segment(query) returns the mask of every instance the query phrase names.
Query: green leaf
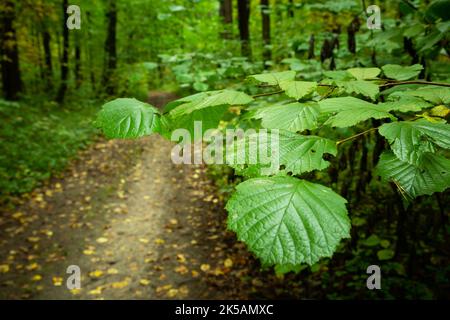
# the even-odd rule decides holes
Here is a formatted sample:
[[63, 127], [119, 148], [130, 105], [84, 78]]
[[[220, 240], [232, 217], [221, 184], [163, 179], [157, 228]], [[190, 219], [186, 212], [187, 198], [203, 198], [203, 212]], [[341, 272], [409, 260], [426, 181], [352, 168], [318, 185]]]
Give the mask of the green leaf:
[[270, 129], [283, 129], [294, 132], [300, 132], [309, 129], [313, 129], [317, 128], [317, 119], [320, 112], [320, 109], [318, 104], [314, 102], [302, 103], [297, 102], [284, 105], [275, 105], [257, 109], [253, 118], [258, 119], [262, 119], [262, 127]]
[[393, 258], [395, 254], [395, 252], [393, 250], [389, 249], [382, 249], [377, 252], [377, 256], [379, 260], [389, 260]]
[[341, 97], [337, 98], [332, 98], [323, 100], [319, 102], [320, 108], [322, 113], [337, 112], [324, 123], [336, 127], [347, 127], [352, 126], [358, 123], [372, 118], [376, 119], [387, 118], [396, 119], [391, 114], [385, 111], [378, 105], [367, 102], [363, 100], [352, 97]]
[[255, 253], [264, 264], [291, 265], [297, 265], [302, 263], [313, 264], [323, 257], [331, 257], [342, 238], [349, 238], [350, 222], [345, 205], [346, 200], [328, 188], [321, 185], [291, 177], [271, 177], [250, 179], [238, 185], [236, 193], [231, 197], [226, 206], [229, 213], [228, 220], [229, 228], [237, 233], [238, 239], [245, 242], [251, 251]]
[[317, 87], [317, 83], [315, 82], [301, 81], [284, 81], [280, 83], [280, 88], [285, 91], [286, 95], [297, 100], [299, 100], [311, 94]]
[[422, 98], [425, 100], [430, 102], [436, 105], [446, 104], [450, 104], [450, 88], [438, 88], [434, 87], [436, 88], [423, 88], [415, 90], [405, 91], [404, 94]]
[[279, 85], [281, 82], [291, 80], [291, 81], [295, 79], [296, 73], [295, 71], [285, 71], [283, 72], [266, 73], [262, 74], [252, 75], [247, 78], [252, 79], [253, 79], [261, 83], [265, 83], [269, 85]]
[[106, 137], [111, 138], [136, 138], [154, 133], [160, 131], [160, 120], [158, 110], [149, 104], [141, 102], [135, 99], [125, 98], [119, 98], [102, 105], [102, 110], [98, 113], [96, 123], [103, 131]]
[[327, 77], [336, 80], [350, 80], [353, 78], [351, 74], [350, 75], [347, 71], [341, 70], [334, 70], [332, 71], [324, 71], [323, 74]]
[[275, 265], [274, 270], [276, 275], [279, 276], [286, 274], [291, 272], [298, 273], [303, 270], [309, 267], [306, 266], [308, 265], [295, 265], [285, 264], [283, 265]]
[[362, 241], [362, 244], [370, 247], [379, 245], [380, 241], [380, 239], [376, 234], [372, 234], [367, 238]]
[[402, 66], [394, 64], [390, 64], [383, 66], [382, 69], [386, 77], [400, 81], [408, 80], [418, 76], [423, 68], [423, 66], [419, 64], [417, 64], [410, 66]]
[[[225, 105], [230, 106], [245, 105], [251, 103], [254, 99], [250, 96], [242, 92], [231, 90], [222, 90], [216, 91], [203, 92], [190, 97], [184, 98], [187, 102], [180, 104], [174, 108], [170, 111], [170, 115], [175, 118], [184, 115], [191, 113], [195, 111], [210, 107], [221, 106]], [[179, 102], [182, 100], [178, 100]]]
[[422, 156], [419, 165], [414, 165], [400, 160], [391, 152], [385, 152], [380, 156], [380, 160], [376, 168], [377, 174], [387, 181], [394, 181], [400, 189], [400, 193], [408, 195], [411, 199], [421, 195], [430, 195], [435, 192], [442, 192], [450, 186], [450, 161], [444, 157], [431, 153], [427, 153]]
[[379, 133], [387, 139], [391, 145], [391, 148], [394, 153], [400, 160], [408, 162], [412, 164], [416, 164], [420, 163], [422, 155], [428, 152], [434, 152], [434, 145], [437, 145], [443, 148], [450, 149], [450, 125], [443, 123], [434, 123], [424, 120], [420, 120], [418, 121], [403, 121], [384, 124], [379, 128]]
[[339, 81], [334, 81], [335, 84], [340, 87], [344, 89], [345, 92], [350, 94], [354, 93], [356, 94], [360, 94], [373, 100], [376, 100], [376, 98], [379, 93], [379, 86], [373, 83], [366, 81], [361, 80], [341, 81], [337, 80]]
[[[273, 143], [270, 139], [259, 139], [259, 133], [250, 134], [232, 144], [227, 150], [227, 163], [231, 166], [243, 169], [241, 165], [247, 165], [247, 169], [251, 171], [258, 170], [259, 175], [270, 175], [277, 174], [281, 172], [286, 173], [299, 174], [316, 170], [322, 170], [328, 167], [330, 163], [322, 158], [327, 154], [335, 155], [337, 154], [336, 142], [328, 139], [316, 136], [305, 136], [293, 133], [288, 131], [280, 130], [278, 137], [278, 144]], [[261, 151], [264, 154], [270, 154], [278, 160], [278, 165], [274, 166], [276, 163], [267, 164], [262, 161], [260, 155]], [[256, 165], [252, 156], [257, 156]], [[283, 170], [279, 169], [281, 165], [285, 168]], [[266, 169], [260, 172], [261, 167]]]
[[401, 112], [416, 112], [420, 111], [425, 108], [431, 107], [432, 105], [421, 98], [406, 94], [403, 92], [396, 92], [389, 94], [388, 101], [384, 103], [378, 104], [383, 110], [387, 112], [397, 110]]
[[163, 131], [162, 135], [167, 138], [170, 139], [172, 132], [177, 129], [184, 129], [188, 130], [191, 136], [191, 141], [200, 140], [204, 137], [197, 137], [197, 139], [194, 139], [194, 122], [196, 121], [201, 122], [202, 130], [204, 132], [209, 129], [217, 128], [218, 125], [228, 108], [228, 106], [220, 106], [212, 107], [196, 110], [188, 114], [179, 115], [174, 117], [169, 113], [163, 117], [162, 122]]
[[346, 71], [358, 80], [374, 79], [375, 78], [380, 74], [381, 70], [378, 68], [351, 68]]
[[205, 92], [200, 92], [195, 94], [175, 100], [170, 102], [164, 106], [164, 112], [169, 112], [175, 108], [183, 104], [191, 102], [198, 101], [205, 99], [209, 96], [209, 93]]

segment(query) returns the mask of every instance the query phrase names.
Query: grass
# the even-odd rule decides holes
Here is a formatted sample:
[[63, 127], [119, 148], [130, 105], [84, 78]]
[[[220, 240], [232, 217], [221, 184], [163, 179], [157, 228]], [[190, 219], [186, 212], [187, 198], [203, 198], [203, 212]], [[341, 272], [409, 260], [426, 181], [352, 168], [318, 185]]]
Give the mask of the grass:
[[25, 99], [17, 103], [0, 100], [0, 115], [1, 119], [0, 134], [0, 201], [9, 196], [29, 192], [54, 173], [63, 170], [70, 159], [74, 157], [79, 149], [87, 145], [95, 135], [96, 130], [92, 123], [99, 105], [91, 101], [79, 102], [75, 105], [60, 106], [55, 103]]

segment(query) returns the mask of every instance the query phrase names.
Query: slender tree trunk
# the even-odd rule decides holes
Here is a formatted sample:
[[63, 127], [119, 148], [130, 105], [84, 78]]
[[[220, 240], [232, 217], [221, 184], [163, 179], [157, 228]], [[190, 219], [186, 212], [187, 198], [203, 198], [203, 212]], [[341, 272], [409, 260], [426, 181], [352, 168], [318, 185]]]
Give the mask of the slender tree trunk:
[[220, 0], [220, 9], [219, 13], [223, 23], [224, 29], [221, 33], [221, 37], [225, 39], [230, 39], [232, 36], [232, 32], [231, 28], [233, 19], [233, 11], [232, 0]]
[[[86, 40], [85, 47], [86, 48], [85, 55], [87, 59], [89, 68], [89, 76], [91, 83], [91, 87], [94, 92], [96, 89], [96, 83], [95, 70], [93, 62], [93, 55], [94, 57], [92, 46], [92, 42], [91, 40], [93, 36], [92, 30], [88, 29], [88, 39]], [[86, 13], [87, 21], [88, 24], [91, 23], [91, 14], [88, 10]]]
[[109, 0], [109, 6], [107, 15], [108, 23], [107, 35], [105, 43], [106, 65], [104, 70], [103, 79], [103, 85], [107, 93], [111, 95], [116, 92], [114, 75], [117, 65], [116, 35], [117, 16], [116, 5], [116, 0]]
[[[270, 21], [269, 4], [269, 0], [261, 0], [260, 4], [261, 4], [262, 26], [262, 36], [264, 48], [263, 49], [263, 59], [264, 63], [272, 59], [272, 54], [270, 46], [271, 42], [271, 26]], [[266, 67], [266, 64], [263, 65]]]
[[1, 68], [2, 82], [4, 97], [8, 100], [17, 100], [21, 91], [22, 87], [21, 77], [19, 65], [19, 56], [16, 32], [14, 27], [15, 11], [14, 1], [8, 0], [2, 4], [1, 21], [2, 29], [0, 33], [1, 41], [0, 48], [1, 46]]
[[295, 17], [294, 16], [294, 4], [293, 0], [289, 0], [288, 12], [288, 16], [291, 18]]
[[43, 45], [45, 66], [44, 75], [48, 91], [49, 89], [50, 91], [53, 87], [53, 81], [52, 83], [53, 75], [53, 67], [52, 63], [51, 46], [51, 36], [48, 30], [44, 28], [44, 32], [42, 34]]
[[347, 28], [347, 32], [348, 36], [347, 41], [348, 51], [354, 54], [356, 53], [356, 39], [355, 35], [358, 30], [359, 32], [360, 26], [360, 22], [358, 17], [355, 17], [352, 21]]
[[75, 81], [75, 85], [77, 89], [80, 87], [82, 81], [81, 66], [81, 56], [80, 39], [78, 38], [76, 39], [75, 52], [75, 65], [74, 69]]
[[68, 4], [68, 0], [64, 0], [62, 5], [63, 9], [63, 25], [62, 23], [63, 29], [63, 51], [61, 63], [61, 81], [60, 85], [56, 99], [57, 102], [62, 103], [64, 99], [67, 89], [68, 71], [69, 71], [68, 67], [69, 49], [69, 30], [66, 25], [66, 22], [68, 18], [67, 9]]
[[315, 56], [314, 50], [315, 48], [315, 37], [313, 33], [310, 37], [309, 42], [308, 59], [313, 59]]
[[250, 39], [249, 28], [250, 6], [250, 0], [238, 0], [238, 22], [240, 34], [241, 48], [241, 55], [251, 58], [251, 52]]

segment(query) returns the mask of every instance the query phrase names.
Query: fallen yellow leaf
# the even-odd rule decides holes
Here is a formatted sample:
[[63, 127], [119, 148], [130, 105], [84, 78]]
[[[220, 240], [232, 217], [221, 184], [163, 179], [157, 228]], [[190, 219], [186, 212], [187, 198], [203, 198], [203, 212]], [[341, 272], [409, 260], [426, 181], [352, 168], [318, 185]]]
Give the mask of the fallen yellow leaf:
[[103, 275], [103, 271], [99, 270], [96, 270], [89, 273], [90, 278], [91, 277], [94, 278], [98, 278], [102, 276]]
[[26, 239], [30, 242], [37, 242], [41, 239], [38, 237], [29, 237]]
[[76, 295], [80, 294], [81, 290], [82, 289], [72, 289], [70, 290], [71, 294]]
[[9, 272], [10, 268], [9, 265], [5, 264], [1, 265], [0, 266], [0, 273], [5, 273]]
[[201, 270], [205, 272], [209, 270], [210, 270], [210, 265], [208, 264], [202, 264], [200, 267]]
[[61, 277], [53, 277], [52, 279], [54, 286], [61, 286], [63, 281], [63, 278]]
[[41, 281], [42, 280], [42, 276], [40, 275], [35, 275], [32, 277], [32, 281]]
[[172, 298], [176, 296], [178, 292], [178, 290], [176, 289], [170, 289], [167, 294], [168, 297]]
[[36, 263], [33, 263], [31, 264], [27, 266], [26, 265], [26, 269], [30, 271], [35, 270], [40, 266]]
[[180, 274], [185, 274], [189, 272], [187, 271], [189, 271], [187, 267], [183, 265], [180, 266], [175, 268], [175, 272], [179, 273]]
[[114, 274], [118, 274], [119, 272], [118, 270], [114, 268], [111, 268], [107, 270], [107, 274], [113, 275]]
[[186, 262], [186, 259], [184, 255], [182, 254], [177, 254], [177, 260], [181, 263], [182, 263]]
[[229, 258], [227, 258], [224, 262], [224, 266], [228, 268], [231, 268], [233, 265], [233, 261]]
[[87, 293], [90, 295], [100, 295], [102, 292], [103, 288], [101, 287], [97, 287], [97, 288], [92, 290]]
[[111, 284], [112, 288], [116, 289], [120, 289], [125, 287], [129, 285], [129, 281], [128, 279], [124, 279], [126, 280], [119, 282], [115, 282]]
[[103, 237], [101, 237], [96, 240], [97, 243], [102, 243], [100, 244], [108, 242], [108, 239]]
[[91, 255], [95, 253], [95, 251], [93, 250], [87, 249], [83, 251], [83, 254], [87, 255]]
[[150, 281], [146, 279], [141, 279], [139, 282], [141, 285], [146, 286], [150, 284]]

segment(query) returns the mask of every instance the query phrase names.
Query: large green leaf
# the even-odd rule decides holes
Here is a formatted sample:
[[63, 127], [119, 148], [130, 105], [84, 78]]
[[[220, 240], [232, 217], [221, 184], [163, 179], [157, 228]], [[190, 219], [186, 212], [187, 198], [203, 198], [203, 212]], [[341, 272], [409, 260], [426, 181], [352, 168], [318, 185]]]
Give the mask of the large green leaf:
[[395, 155], [402, 160], [414, 164], [418, 164], [423, 154], [429, 152], [434, 152], [434, 145], [449, 149], [450, 147], [450, 125], [443, 123], [434, 123], [424, 120], [418, 121], [403, 121], [384, 124], [379, 129], [380, 134], [387, 138]]
[[423, 68], [421, 64], [417, 64], [410, 66], [402, 66], [394, 64], [389, 64], [384, 66], [383, 65], [382, 69], [386, 77], [397, 80], [401, 81], [408, 80], [417, 76], [418, 76]]
[[188, 130], [191, 136], [191, 141], [197, 141], [202, 139], [204, 137], [195, 137], [194, 135], [195, 121], [201, 123], [201, 127], [203, 132], [209, 129], [217, 128], [218, 125], [228, 108], [229, 107], [225, 105], [218, 106], [212, 107], [196, 110], [188, 114], [178, 115], [175, 117], [170, 114], [165, 115], [162, 119], [162, 135], [167, 138], [170, 139], [172, 132], [177, 129], [184, 129]]
[[359, 80], [343, 81], [338, 80], [333, 82], [339, 87], [343, 88], [345, 92], [350, 94], [354, 93], [356, 94], [360, 94], [373, 100], [376, 100], [376, 98], [379, 92], [379, 86], [373, 83], [367, 81], [361, 80]]
[[271, 177], [250, 179], [238, 185], [236, 193], [231, 197], [226, 206], [229, 213], [228, 222], [229, 228], [237, 233], [238, 239], [245, 242], [249, 248], [253, 252], [261, 259], [264, 264], [291, 265], [297, 265], [302, 263], [313, 264], [323, 257], [330, 257], [341, 240], [349, 237], [350, 223], [345, 205], [346, 200], [328, 188], [321, 185], [291, 177]]
[[284, 90], [286, 95], [297, 100], [301, 99], [311, 94], [317, 87], [317, 83], [315, 82], [301, 81], [284, 81], [279, 84], [281, 89]]
[[291, 80], [291, 81], [295, 79], [296, 73], [295, 71], [284, 71], [282, 72], [266, 73], [262, 74], [252, 75], [247, 78], [252, 79], [253, 79], [261, 83], [265, 83], [269, 85], [279, 85], [281, 82]]
[[401, 112], [416, 112], [420, 111], [425, 108], [431, 107], [432, 105], [421, 98], [406, 94], [403, 92], [396, 92], [389, 94], [388, 101], [384, 103], [378, 104], [383, 110], [388, 112], [390, 111], [397, 110]]
[[184, 115], [206, 108], [225, 105], [230, 106], [245, 105], [250, 103], [254, 100], [252, 97], [242, 92], [231, 90], [221, 90], [219, 91], [213, 91], [200, 93], [195, 95], [188, 100], [189, 97], [184, 99], [186, 102], [179, 105], [174, 108], [170, 111], [170, 115], [175, 118]]
[[170, 102], [164, 106], [164, 112], [169, 112], [178, 106], [179, 106], [186, 103], [196, 101], [200, 101], [206, 98], [210, 95], [210, 92], [200, 92], [195, 94], [178, 99]]
[[379, 68], [351, 68], [346, 71], [358, 80], [363, 80], [376, 78], [379, 75], [381, 71]]
[[340, 97], [338, 98], [332, 98], [323, 100], [319, 102], [321, 112], [328, 113], [332, 113], [336, 112], [336, 114], [330, 117], [325, 124], [335, 127], [348, 127], [371, 118], [378, 119], [387, 118], [396, 119], [390, 113], [383, 110], [380, 106], [352, 97]]
[[103, 105], [101, 110], [98, 114], [96, 123], [103, 131], [108, 138], [136, 138], [156, 132], [160, 132], [160, 120], [157, 109], [150, 105], [134, 99], [126, 98], [118, 98]]
[[254, 116], [255, 119], [262, 119], [262, 127], [270, 129], [283, 129], [294, 132], [299, 132], [309, 129], [315, 129], [317, 126], [317, 119], [320, 112], [320, 109], [318, 104], [314, 102], [302, 103], [295, 102], [290, 104], [282, 105], [281, 104], [257, 109]]
[[[336, 142], [328, 139], [316, 136], [305, 136], [293, 133], [288, 131], [280, 130], [278, 136], [278, 144], [269, 138], [265, 139], [261, 139], [261, 132], [250, 134], [235, 142], [227, 148], [227, 163], [230, 165], [239, 169], [246, 168], [250, 171], [257, 172], [261, 175], [273, 175], [282, 172], [295, 174], [299, 174], [316, 170], [321, 170], [327, 168], [330, 163], [323, 158], [325, 154], [330, 154], [335, 156], [337, 153]], [[264, 164], [262, 158], [261, 153], [277, 157], [278, 163]], [[264, 167], [264, 171], [259, 170]]]
[[450, 102], [450, 88], [432, 87], [434, 88], [422, 88], [414, 90], [406, 91], [404, 91], [403, 95], [409, 95], [422, 98], [425, 100], [430, 102], [436, 105], [445, 104], [449, 104]]
[[387, 181], [394, 181], [400, 189], [401, 192], [407, 195], [412, 199], [420, 195], [430, 195], [435, 192], [442, 192], [450, 186], [450, 160], [438, 155], [431, 153], [424, 153], [419, 164], [415, 165], [400, 160], [391, 152], [384, 152], [381, 156], [376, 169], [377, 174]]

